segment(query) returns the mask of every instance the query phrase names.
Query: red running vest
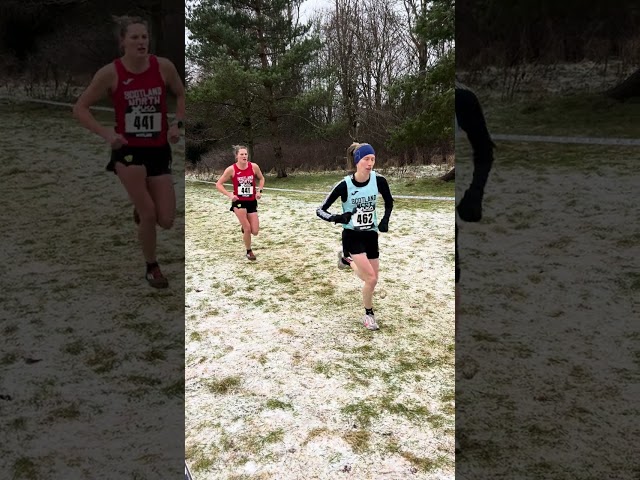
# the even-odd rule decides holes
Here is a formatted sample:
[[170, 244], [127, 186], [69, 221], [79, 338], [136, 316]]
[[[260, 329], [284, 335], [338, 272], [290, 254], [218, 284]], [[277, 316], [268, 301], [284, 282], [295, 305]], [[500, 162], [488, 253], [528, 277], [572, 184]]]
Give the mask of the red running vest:
[[155, 55], [149, 55], [149, 68], [143, 72], [136, 74], [127, 71], [120, 58], [114, 61], [117, 74], [117, 87], [111, 96], [115, 111], [116, 123], [115, 131], [126, 138], [129, 146], [138, 147], [152, 147], [163, 146], [168, 143], [167, 134], [168, 129], [166, 95], [166, 87], [160, 71], [159, 61]]
[[242, 170], [235, 164], [233, 164], [234, 173], [233, 178], [233, 183], [234, 193], [241, 201], [250, 201], [255, 200], [256, 186], [254, 174], [251, 162], [248, 162], [248, 165], [246, 169]]

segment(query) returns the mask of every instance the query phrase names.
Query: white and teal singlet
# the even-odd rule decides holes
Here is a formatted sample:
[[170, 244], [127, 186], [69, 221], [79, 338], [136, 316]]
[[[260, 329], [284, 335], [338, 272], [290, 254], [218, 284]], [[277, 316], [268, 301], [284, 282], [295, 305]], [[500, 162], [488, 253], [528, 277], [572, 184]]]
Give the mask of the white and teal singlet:
[[378, 189], [375, 171], [371, 171], [370, 178], [366, 186], [360, 187], [355, 186], [350, 176], [344, 177], [347, 187], [348, 195], [346, 201], [342, 203], [343, 212], [352, 212], [357, 209], [351, 218], [349, 223], [343, 225], [343, 228], [358, 231], [377, 231], [377, 225], [376, 202], [378, 194]]

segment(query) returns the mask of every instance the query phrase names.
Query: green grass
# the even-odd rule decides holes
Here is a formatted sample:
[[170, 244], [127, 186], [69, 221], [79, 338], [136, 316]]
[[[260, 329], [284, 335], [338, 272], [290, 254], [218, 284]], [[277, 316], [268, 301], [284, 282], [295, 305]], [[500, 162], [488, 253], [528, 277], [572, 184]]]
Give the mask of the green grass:
[[261, 442], [263, 445], [281, 442], [284, 438], [284, 430], [280, 428], [275, 430], [271, 431], [267, 434], [261, 437]]
[[5, 335], [10, 335], [17, 332], [19, 330], [19, 326], [16, 324], [12, 324], [14, 325], [9, 325], [4, 328], [3, 331]]
[[402, 456], [407, 460], [414, 465], [417, 470], [424, 472], [430, 472], [442, 467], [443, 465], [447, 464], [448, 460], [444, 455], [439, 456], [435, 459], [431, 459], [414, 455], [413, 453], [400, 451], [400, 455]]
[[623, 287], [631, 292], [635, 292], [636, 295], [640, 290], [640, 273], [634, 272], [626, 272], [621, 278], [619, 282]]
[[346, 405], [341, 409], [341, 413], [354, 418], [358, 427], [362, 428], [366, 428], [370, 426], [372, 422], [381, 416], [392, 415], [404, 418], [415, 423], [425, 424], [429, 424], [431, 428], [440, 429], [446, 426], [449, 421], [450, 424], [450, 418], [440, 414], [431, 412], [427, 407], [413, 403], [403, 402], [397, 401], [395, 397], [390, 395], [386, 395], [373, 399], [360, 401]]
[[[572, 96], [550, 96], [543, 98], [532, 98], [513, 101], [497, 100], [480, 94], [490, 131], [495, 134], [513, 134], [532, 135], [614, 137], [640, 139], [640, 129], [636, 120], [638, 103], [620, 103], [608, 100], [601, 96], [592, 94], [584, 94]], [[510, 142], [496, 140], [497, 147], [495, 151], [496, 167], [521, 167], [541, 172], [547, 169], [569, 168], [575, 171], [591, 172], [597, 174], [605, 167], [627, 167], [630, 157], [637, 156], [637, 147], [621, 146]], [[456, 154], [458, 158], [471, 159], [471, 150], [463, 135], [456, 143]]]
[[161, 384], [162, 380], [156, 378], [152, 378], [144, 376], [136, 375], [130, 375], [126, 377], [128, 382], [135, 385], [148, 386], [156, 386]]
[[[57, 106], [32, 102], [17, 102], [2, 105], [2, 110], [5, 115], [15, 115], [22, 122], [29, 118], [43, 118], [65, 122], [79, 124], [73, 117], [71, 107], [63, 106]], [[114, 124], [114, 113], [96, 110], [91, 111], [97, 120], [104, 124]], [[65, 140], [74, 141], [78, 138], [73, 133], [65, 133]], [[44, 131], [53, 128], [52, 124], [46, 124], [43, 129]], [[81, 138], [86, 138], [86, 134]]]
[[183, 378], [170, 384], [162, 388], [162, 392], [167, 396], [171, 397], [184, 398], [185, 382]]
[[241, 379], [236, 376], [231, 376], [218, 379], [211, 379], [204, 382], [207, 387], [211, 393], [220, 394], [225, 394], [235, 390], [239, 387], [241, 383]]
[[0, 359], [0, 364], [1, 366], [5, 366], [10, 365], [16, 362], [18, 358], [16, 354], [14, 353], [5, 353]]
[[72, 404], [62, 407], [55, 409], [49, 413], [49, 420], [52, 421], [60, 419], [69, 420], [78, 418], [80, 415], [80, 411], [76, 403], [72, 403]]
[[119, 362], [115, 352], [107, 347], [104, 347], [100, 345], [94, 345], [92, 354], [86, 361], [87, 365], [91, 367], [96, 373], [106, 373], [111, 371]]
[[63, 348], [62, 351], [71, 355], [78, 355], [85, 350], [85, 343], [82, 339], [78, 339], [73, 341], [66, 344]]
[[331, 373], [335, 366], [325, 362], [316, 362], [316, 363], [313, 367], [313, 369], [316, 373], [325, 375], [327, 378], [331, 378]]
[[325, 427], [321, 427], [319, 428], [317, 427], [312, 429], [307, 433], [306, 437], [302, 443], [302, 446], [306, 446], [309, 442], [326, 434], [330, 433], [328, 429]]
[[[498, 147], [495, 151], [495, 165], [502, 169], [506, 167], [516, 167], [532, 169], [539, 173], [561, 169], [561, 168], [597, 174], [605, 168], [621, 167], [628, 168], [629, 160], [637, 154], [638, 147], [597, 145], [581, 145], [550, 143], [535, 143], [535, 149], [532, 143], [495, 141]], [[471, 158], [471, 149], [464, 141], [456, 145], [459, 158], [467, 159]], [[518, 133], [525, 134], [531, 133], [522, 128]], [[535, 192], [531, 191], [526, 195], [531, 195]], [[541, 177], [542, 182], [547, 180]], [[498, 187], [493, 186], [494, 191]], [[496, 133], [500, 130], [495, 128]], [[527, 219], [520, 219], [521, 222]]]
[[35, 480], [39, 478], [38, 471], [37, 467], [34, 461], [27, 457], [22, 457], [14, 462], [13, 469], [13, 479], [18, 480]]
[[[266, 175], [265, 194], [276, 194], [268, 190], [269, 187], [282, 189], [305, 190], [329, 193], [335, 184], [345, 177], [346, 173], [334, 173], [292, 174], [285, 178], [277, 178], [271, 175]], [[420, 178], [397, 178], [393, 176], [387, 176], [392, 195], [450, 196], [454, 196], [455, 192], [454, 182], [444, 182], [434, 177]], [[220, 195], [214, 185], [195, 182], [189, 182], [189, 188], [200, 188], [211, 191], [212, 195]], [[214, 181], [218, 178], [214, 176], [206, 181]], [[281, 195], [286, 192], [276, 192]]]
[[274, 410], [278, 409], [285, 410], [293, 410], [293, 406], [289, 403], [283, 402], [277, 399], [268, 399], [265, 405], [267, 409]]
[[12, 429], [13, 430], [23, 430], [26, 428], [27, 424], [27, 419], [24, 417], [19, 417], [17, 418], [12, 420], [7, 424], [8, 428]]
[[146, 361], [150, 362], [166, 360], [166, 349], [163, 347], [155, 347], [143, 353], [139, 356]]
[[490, 131], [506, 134], [556, 135], [561, 136], [586, 136], [636, 138], [640, 138], [640, 129], [637, 122], [638, 103], [633, 101], [624, 103], [620, 103], [598, 94], [582, 94], [570, 96], [549, 96], [544, 98], [534, 97], [510, 101], [491, 100], [479, 93], [480, 95]]
[[191, 471], [194, 473], [207, 470], [216, 463], [219, 453], [217, 448], [213, 447], [206, 449], [201, 446], [195, 446], [191, 445], [186, 447], [185, 452], [185, 457], [189, 465]]
[[[285, 178], [277, 178], [274, 176], [267, 176], [265, 186], [276, 188], [329, 192], [337, 182], [341, 180], [347, 174], [331, 173], [316, 173], [312, 174], [298, 175], [292, 174]], [[418, 195], [451, 196], [454, 194], [454, 182], [444, 182], [435, 178], [402, 179], [389, 176], [387, 179], [391, 187], [392, 194], [403, 195]]]
[[349, 416], [353, 416], [360, 427], [366, 427], [370, 426], [371, 422], [380, 416], [381, 412], [376, 401], [363, 401], [365, 400], [346, 405], [340, 409], [342, 413]]
[[343, 434], [342, 437], [351, 447], [354, 452], [358, 453], [362, 453], [366, 452], [369, 448], [369, 444], [371, 436], [370, 432], [364, 429], [354, 429], [356, 430], [349, 431]]

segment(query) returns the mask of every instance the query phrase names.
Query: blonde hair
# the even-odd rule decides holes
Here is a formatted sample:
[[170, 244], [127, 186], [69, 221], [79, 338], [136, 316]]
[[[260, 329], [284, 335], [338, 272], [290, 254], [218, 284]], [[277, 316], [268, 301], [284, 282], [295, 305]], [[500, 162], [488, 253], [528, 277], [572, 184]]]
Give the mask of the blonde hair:
[[361, 143], [353, 142], [347, 149], [347, 154], [346, 158], [347, 162], [347, 170], [356, 171], [356, 166], [354, 162], [355, 160], [355, 152], [361, 147], [365, 145], [371, 145], [368, 143]]
[[347, 154], [346, 158], [347, 162], [347, 170], [355, 170], [354, 157], [355, 151], [363, 144], [355, 142], [354, 141], [347, 149]]
[[116, 38], [120, 41], [125, 37], [128, 30], [129, 26], [136, 24], [143, 24], [149, 33], [149, 26], [147, 21], [141, 17], [137, 16], [129, 16], [125, 15], [123, 16], [112, 16], [113, 21], [116, 23], [116, 27], [115, 32]]
[[232, 146], [234, 154], [234, 159], [236, 159], [238, 154], [239, 150], [243, 149], [247, 150], [247, 154], [249, 150], [247, 147], [243, 145], [234, 145]]

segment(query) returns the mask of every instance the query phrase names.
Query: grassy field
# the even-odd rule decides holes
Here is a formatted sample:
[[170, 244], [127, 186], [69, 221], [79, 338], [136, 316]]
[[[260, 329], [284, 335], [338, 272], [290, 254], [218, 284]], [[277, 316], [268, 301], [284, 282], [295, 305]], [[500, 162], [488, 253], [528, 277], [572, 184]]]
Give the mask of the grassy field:
[[[378, 171], [387, 178], [392, 185], [392, 195], [433, 196], [453, 197], [455, 193], [455, 182], [444, 182], [438, 179], [436, 175], [446, 173], [447, 168], [439, 168], [425, 169], [417, 166], [416, 170], [429, 170], [430, 175], [408, 175], [404, 169], [401, 174], [397, 171], [383, 169]], [[266, 180], [265, 187], [270, 188], [301, 190], [329, 193], [335, 184], [343, 178], [348, 172], [307, 173], [297, 172], [283, 178], [278, 178], [274, 175], [265, 174]], [[196, 175], [188, 172], [187, 178], [193, 180], [201, 180], [216, 183], [218, 176], [209, 174], [205, 175]]]
[[490, 130], [496, 133], [512, 134], [611, 137], [640, 138], [640, 126], [637, 121], [637, 117], [640, 104], [637, 100], [621, 104], [600, 94], [592, 93], [579, 93], [560, 97], [538, 97], [534, 96], [521, 98], [515, 101], [496, 100], [483, 104]]
[[[183, 430], [184, 346], [184, 263], [183, 146], [174, 147], [179, 210], [175, 230], [159, 233], [159, 258], [172, 285], [164, 292], [152, 290], [144, 280], [144, 267], [127, 196], [114, 174], [104, 171], [110, 148], [78, 125], [71, 117], [70, 109], [4, 101], [0, 105], [0, 128], [6, 133], [2, 146], [3, 207], [0, 216], [3, 231], [0, 247], [7, 259], [0, 279], [3, 347], [0, 362], [2, 374], [0, 469], [4, 478], [27, 479], [54, 478], [123, 478], [152, 479], [181, 474], [183, 437], [175, 433]], [[111, 115], [99, 113], [104, 121]], [[164, 444], [157, 443], [164, 434]]]
[[[362, 327], [361, 282], [350, 272], [336, 269], [340, 229], [314, 216], [323, 195], [267, 192], [259, 206], [261, 230], [253, 245], [258, 259], [254, 264], [246, 261], [237, 219], [228, 209], [228, 202], [210, 184], [187, 182], [186, 197], [186, 457], [197, 479], [263, 479], [332, 478], [346, 474], [359, 479], [393, 478], [440, 479], [454, 477], [454, 356], [453, 325], [454, 301], [453, 202], [421, 202], [397, 201], [387, 234], [380, 234], [381, 274], [374, 303], [381, 330], [372, 333]], [[311, 190], [328, 190], [338, 177], [313, 175], [274, 185]], [[392, 191], [396, 192], [396, 185], [390, 178]]]
[[[637, 166], [640, 150], [635, 148], [497, 142], [496, 159], [485, 196], [485, 216], [480, 224], [461, 224], [459, 237], [462, 268], [458, 378], [456, 383], [457, 431], [463, 452], [457, 457], [456, 472], [463, 478], [575, 479], [638, 478], [629, 468], [639, 437], [627, 420], [640, 414], [637, 402], [630, 401], [639, 385], [640, 332], [637, 321], [640, 311], [639, 250]], [[632, 104], [614, 104], [591, 94], [564, 98], [531, 99], [510, 105], [499, 101], [485, 101], [485, 110], [493, 133], [640, 137]], [[469, 169], [460, 166], [471, 157], [466, 141], [461, 138], [456, 147], [458, 165], [456, 182], [459, 195], [470, 181]]]

